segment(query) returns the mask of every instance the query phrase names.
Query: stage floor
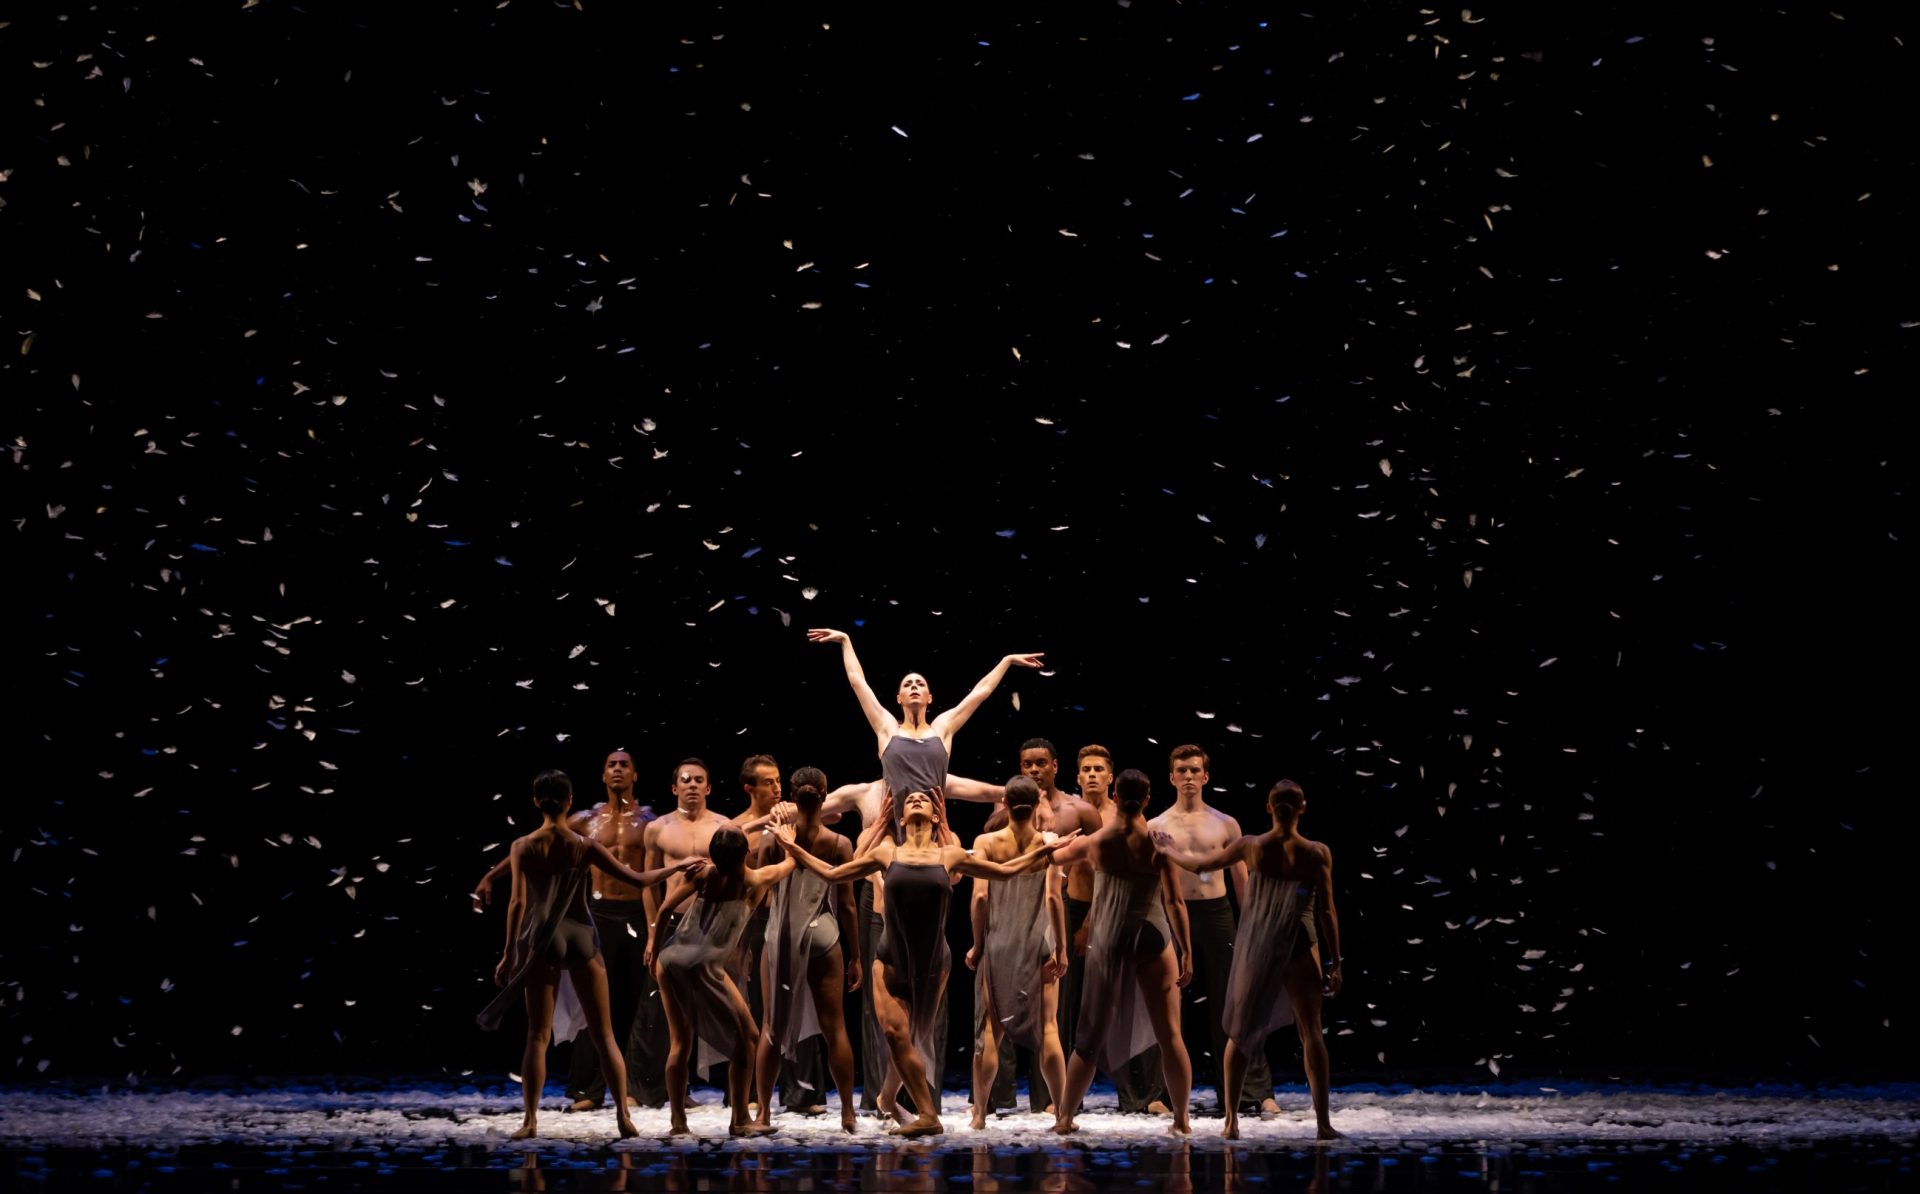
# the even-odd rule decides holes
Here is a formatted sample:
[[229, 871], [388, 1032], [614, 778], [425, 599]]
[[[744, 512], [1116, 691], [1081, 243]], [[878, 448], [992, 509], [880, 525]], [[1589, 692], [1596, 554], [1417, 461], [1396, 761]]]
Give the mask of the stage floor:
[[867, 1117], [851, 1137], [838, 1130], [837, 1116], [776, 1118], [780, 1134], [760, 1140], [731, 1140], [717, 1092], [701, 1089], [689, 1118], [695, 1137], [667, 1140], [665, 1111], [638, 1111], [639, 1140], [615, 1140], [611, 1112], [568, 1114], [554, 1087], [536, 1141], [511, 1145], [505, 1138], [519, 1123], [517, 1089], [404, 1083], [390, 1090], [337, 1092], [305, 1087], [78, 1094], [19, 1090], [0, 1091], [0, 1188], [113, 1190], [451, 1189], [941, 1189], [952, 1183], [982, 1191], [1156, 1187], [1167, 1189], [1595, 1189], [1627, 1182], [1681, 1188], [1813, 1190], [1913, 1188], [1920, 1119], [1920, 1086], [1853, 1088], [1813, 1092], [1769, 1088], [1711, 1092], [1612, 1088], [1550, 1089], [1503, 1086], [1482, 1091], [1336, 1090], [1333, 1120], [1346, 1139], [1316, 1146], [1303, 1090], [1283, 1091], [1283, 1115], [1242, 1121], [1243, 1139], [1230, 1148], [1218, 1138], [1219, 1120], [1196, 1118], [1190, 1143], [1169, 1139], [1166, 1118], [1119, 1115], [1110, 1089], [1095, 1088], [1077, 1136], [1057, 1138], [1045, 1117], [1004, 1113], [981, 1133], [966, 1129], [965, 1097], [950, 1091], [944, 1102], [945, 1136], [901, 1143]]

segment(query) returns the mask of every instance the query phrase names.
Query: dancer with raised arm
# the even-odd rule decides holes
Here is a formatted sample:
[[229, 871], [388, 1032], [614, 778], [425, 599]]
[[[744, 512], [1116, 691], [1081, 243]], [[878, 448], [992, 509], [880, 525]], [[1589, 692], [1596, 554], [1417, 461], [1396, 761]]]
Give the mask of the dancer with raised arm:
[[[763, 1024], [757, 1047], [758, 1125], [770, 1126], [772, 1083], [779, 1070], [787, 1107], [809, 1106], [824, 1100], [824, 1089], [806, 1091], [805, 1099], [783, 1087], [802, 1078], [797, 1066], [782, 1067], [780, 1061], [797, 1062], [803, 1042], [826, 1040], [827, 1067], [840, 1094], [842, 1128], [851, 1133], [855, 1128], [852, 1052], [844, 1025], [843, 992], [861, 988], [863, 975], [854, 924], [854, 902], [851, 882], [829, 883], [804, 868], [788, 876], [773, 892], [762, 959]], [[797, 818], [791, 824], [792, 836], [811, 853], [836, 865], [853, 859], [851, 842], [821, 824], [820, 811], [828, 782], [818, 768], [805, 767], [791, 777]]]
[[[809, 642], [839, 644], [848, 681], [874, 734], [883, 775], [880, 781], [862, 790], [859, 785], [830, 793], [824, 812], [831, 819], [851, 804], [859, 808], [867, 832], [877, 823], [888, 792], [893, 793], [896, 819], [906, 791], [923, 791], [943, 800], [999, 801], [1004, 789], [947, 775], [954, 735], [996, 689], [1010, 666], [1041, 667], [1041, 654], [1009, 655], [980, 680], [960, 703], [929, 720], [932, 695], [925, 676], [911, 672], [901, 680], [896, 696], [900, 711], [898, 718], [883, 708], [867, 680], [848, 635], [833, 629], [813, 629], [808, 632]], [[863, 1031], [863, 1108], [878, 1108], [878, 1091], [899, 1080], [899, 1075], [886, 1076], [886, 1044], [874, 1002], [877, 992], [870, 983], [862, 999]], [[886, 903], [883, 887], [877, 875], [858, 889], [865, 956], [872, 958], [884, 926]], [[934, 1060], [943, 1059], [948, 1013], [944, 987], [936, 1014]], [[887, 827], [897, 842], [901, 827], [896, 823]], [[937, 1086], [942, 1076], [937, 1068], [932, 1076]]]
[[[1012, 1040], [1038, 1054], [1048, 1091], [1064, 1089], [1065, 1062], [1055, 1020], [1060, 977], [1067, 970], [1065, 914], [1060, 892], [1061, 876], [1054, 867], [1042, 871], [990, 882], [974, 881], [971, 908], [974, 943], [965, 960], [977, 974], [971, 1128], [984, 1128], [998, 1069], [1010, 1062], [1002, 1040]], [[1042, 836], [1033, 823], [1042, 792], [1033, 779], [1021, 775], [1006, 784], [1009, 826], [976, 837], [972, 853], [978, 859], [1000, 862], [1021, 858]], [[1042, 1096], [1035, 1094], [1032, 1110], [1042, 1111]]]
[[[630, 1102], [645, 1107], [664, 1106], [666, 1099], [664, 1077], [664, 1023], [653, 981], [643, 965], [646, 895], [611, 875], [597, 871], [593, 873], [590, 909], [600, 934], [611, 999], [611, 1013], [616, 1039], [622, 1042]], [[645, 832], [656, 816], [651, 806], [640, 803], [636, 795], [634, 761], [629, 751], [615, 748], [604, 756], [602, 778], [606, 799], [570, 816], [569, 828], [600, 843], [630, 868], [646, 869]], [[556, 1001], [556, 1033], [573, 1042], [567, 1087], [572, 1111], [598, 1108], [606, 1094], [602, 1068], [592, 1032], [581, 1022], [578, 999], [564, 977]], [[507, 876], [509, 863], [505, 857], [473, 888], [475, 912], [490, 902], [493, 881]], [[580, 1025], [576, 1033], [559, 1034], [569, 1024]]]
[[543, 816], [542, 827], [513, 842], [507, 859], [513, 887], [507, 914], [506, 945], [493, 977], [503, 990], [476, 1018], [483, 1028], [495, 1030], [509, 1007], [524, 995], [527, 1013], [526, 1043], [522, 1066], [524, 1120], [512, 1139], [525, 1139], [536, 1135], [538, 1102], [544, 1086], [546, 1050], [551, 1032], [555, 994], [562, 972], [569, 974], [596, 1044], [606, 1083], [612, 1092], [620, 1136], [636, 1136], [626, 1099], [626, 1068], [611, 1027], [607, 973], [601, 958], [601, 940], [587, 904], [591, 872], [596, 868], [639, 890], [647, 890], [670, 875], [699, 868], [704, 860], [689, 859], [674, 865], [638, 873], [624, 864], [598, 840], [580, 835], [567, 822], [573, 790], [565, 773], [547, 770], [533, 781], [533, 801]]
[[[785, 833], [778, 840], [796, 860], [830, 883], [884, 871], [888, 914], [884, 935], [870, 965], [875, 1001], [897, 1078], [888, 1080], [890, 1088], [904, 1081], [916, 1111], [912, 1119], [898, 1112], [899, 1125], [889, 1130], [906, 1138], [942, 1133], [937, 1095], [929, 1075], [938, 1059], [930, 1055], [934, 1013], [951, 964], [945, 933], [952, 884], [957, 874], [982, 879], [1007, 879], [1044, 867], [1060, 844], [1034, 841], [1030, 852], [1009, 863], [978, 860], [954, 843], [940, 840], [934, 796], [918, 790], [906, 793], [899, 821], [904, 837], [897, 843], [883, 833], [870, 850], [839, 866], [829, 866]], [[879, 1100], [882, 1111], [895, 1113], [894, 1089], [884, 1090]], [[894, 824], [891, 796], [883, 813]]]
[[[1159, 838], [1165, 857], [1192, 871], [1217, 871], [1237, 863], [1245, 864], [1248, 880], [1224, 999], [1223, 1020], [1228, 1040], [1223, 1053], [1225, 1139], [1238, 1139], [1238, 1097], [1251, 1058], [1260, 1057], [1268, 1033], [1292, 1023], [1297, 1027], [1320, 1140], [1340, 1137], [1329, 1118], [1329, 1062], [1321, 1025], [1322, 998], [1336, 996], [1342, 987], [1339, 924], [1333, 901], [1331, 851], [1299, 834], [1298, 825], [1307, 805], [1300, 785], [1283, 779], [1269, 792], [1268, 805], [1273, 824], [1265, 834], [1242, 836], [1212, 851], [1196, 853], [1170, 848], [1171, 838]], [[1332, 961], [1321, 963], [1321, 942]]]
[[1091, 1082], [1096, 1064], [1113, 1075], [1132, 1057], [1158, 1041], [1173, 1118], [1170, 1133], [1190, 1136], [1191, 1062], [1180, 1032], [1179, 989], [1191, 982], [1190, 949], [1184, 905], [1171, 863], [1157, 850], [1143, 814], [1151, 784], [1143, 773], [1129, 768], [1118, 776], [1113, 791], [1118, 816], [1097, 832], [1054, 854], [1063, 866], [1084, 859], [1092, 862], [1095, 873], [1084, 986], [1073, 1054], [1066, 1073], [1064, 1094], [1056, 1100], [1055, 1133], [1076, 1132], [1075, 1116]]
[[[655, 966], [670, 1031], [667, 1074], [672, 1136], [687, 1134], [688, 1052], [693, 1049], [703, 1074], [719, 1061], [726, 1061], [731, 1135], [766, 1135], [774, 1129], [750, 1122], [748, 1108], [752, 1085], [752, 1057], [758, 1032], [752, 1013], [726, 967], [755, 908], [794, 867], [791, 858], [764, 868], [746, 868], [747, 838], [729, 822], [714, 830], [706, 845], [711, 866], [692, 883], [677, 885], [662, 904], [659, 916], [649, 926], [647, 961]], [[659, 949], [661, 923], [684, 902], [688, 902], [669, 943]]]
[[[1041, 668], [1043, 653], [1007, 654], [959, 703], [928, 720], [932, 696], [927, 679], [916, 671], [902, 678], [896, 697], [902, 713], [897, 718], [883, 707], [869, 684], [848, 635], [835, 629], [809, 629], [809, 642], [839, 644], [847, 678], [875, 735], [886, 787], [895, 797], [896, 818], [900, 816], [905, 792], [937, 793], [944, 786], [954, 737], [998, 686], [1011, 666]], [[902, 828], [898, 821], [891, 827], [896, 841], [900, 840]]]

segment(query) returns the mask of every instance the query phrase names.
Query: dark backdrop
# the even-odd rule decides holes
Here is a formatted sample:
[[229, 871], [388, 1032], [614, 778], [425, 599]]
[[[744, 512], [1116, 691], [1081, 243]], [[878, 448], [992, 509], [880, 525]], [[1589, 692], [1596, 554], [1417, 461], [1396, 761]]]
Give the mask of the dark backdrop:
[[296, 1071], [504, 1073], [519, 1046], [474, 1030], [500, 928], [468, 912], [467, 887], [529, 818], [528, 777], [559, 764], [591, 791], [603, 750], [628, 746], [662, 808], [673, 763], [704, 754], [723, 780], [752, 751], [849, 781], [875, 774], [869, 738], [830, 651], [803, 642], [808, 624], [851, 629], [876, 677], [923, 669], [944, 704], [1007, 651], [1046, 650], [1051, 669], [1016, 675], [961, 736], [956, 769], [999, 779], [1027, 735], [1104, 744], [1157, 777], [1173, 742], [1208, 745], [1219, 804], [1256, 825], [1263, 789], [1284, 773], [1311, 793], [1308, 831], [1334, 848], [1351, 978], [1332, 1014], [1336, 1073], [1853, 1078], [1913, 1072], [1914, 1028], [1894, 980], [1909, 921], [1908, 599], [1896, 582], [1910, 521], [1914, 140], [1882, 123], [1913, 110], [1910, 39], [1869, 12], [1731, 5], [1685, 19], [1620, 5], [1431, 10], [1372, 2], [1324, 12], [1140, 1], [1012, 19], [984, 10], [516, 3], [305, 5], [18, 3], [0, 34], [0, 243], [9, 344], [0, 345], [16, 778], [5, 803], [0, 999], [19, 1081]]

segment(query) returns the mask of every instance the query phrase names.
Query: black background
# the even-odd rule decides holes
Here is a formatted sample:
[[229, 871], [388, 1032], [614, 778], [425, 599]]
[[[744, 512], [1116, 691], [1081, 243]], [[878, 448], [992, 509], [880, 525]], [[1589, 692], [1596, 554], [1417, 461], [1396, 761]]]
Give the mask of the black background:
[[14, 1081], [171, 1080], [225, 1072], [504, 1072], [520, 1046], [473, 1029], [501, 926], [467, 910], [470, 882], [530, 820], [528, 777], [559, 764], [590, 794], [606, 748], [629, 747], [659, 808], [682, 755], [709, 758], [723, 810], [743, 803], [725, 778], [756, 750], [849, 782], [878, 772], [832, 651], [804, 643], [808, 624], [850, 629], [879, 685], [921, 669], [945, 705], [1006, 651], [1047, 651], [1048, 674], [1017, 673], [959, 738], [956, 771], [997, 780], [1033, 733], [1071, 752], [1094, 740], [1157, 777], [1174, 742], [1208, 745], [1218, 804], [1257, 826], [1260, 792], [1284, 773], [1309, 790], [1308, 832], [1334, 848], [1350, 980], [1331, 1013], [1336, 1081], [1427, 1074], [1843, 1079], [1913, 1073], [1914, 1029], [1896, 979], [1911, 927], [1905, 540], [1914, 323], [1913, 39], [1868, 11], [1721, 5], [1684, 18], [1621, 5], [1408, 6], [1092, 5], [1014, 19], [983, 9], [795, 5], [313, 4], [15, 5], [0, 35], [3, 493], [19, 785], [6, 798], [0, 991]]

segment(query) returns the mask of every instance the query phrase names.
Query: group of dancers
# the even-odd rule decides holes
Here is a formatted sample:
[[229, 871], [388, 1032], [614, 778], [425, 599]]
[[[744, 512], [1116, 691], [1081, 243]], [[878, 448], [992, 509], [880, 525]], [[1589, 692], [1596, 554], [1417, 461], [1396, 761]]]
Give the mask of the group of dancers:
[[[1267, 796], [1271, 828], [1253, 836], [1203, 801], [1208, 756], [1199, 746], [1175, 747], [1169, 761], [1178, 804], [1149, 823], [1150, 779], [1094, 745], [1079, 752], [1080, 795], [1056, 789], [1054, 748], [1037, 738], [1022, 748], [1022, 774], [996, 786], [948, 774], [954, 736], [1014, 666], [1041, 667], [1039, 654], [1007, 655], [956, 705], [934, 716], [927, 679], [912, 672], [899, 683], [897, 717], [876, 698], [846, 633], [813, 629], [810, 642], [839, 644], [847, 678], [875, 736], [882, 777], [832, 790], [817, 767], [794, 772], [788, 803], [773, 759], [756, 754], [740, 770], [750, 808], [732, 819], [709, 809], [710, 773], [698, 759], [674, 769], [675, 812], [652, 818], [634, 800], [632, 755], [614, 750], [602, 768], [608, 801], [576, 814], [568, 777], [550, 770], [534, 780], [533, 799], [543, 818], [474, 889], [477, 910], [489, 903], [493, 881], [511, 874], [505, 947], [494, 975], [502, 990], [477, 1019], [493, 1029], [516, 1002], [527, 1010], [521, 1139], [535, 1136], [549, 1040], [578, 1026], [569, 1091], [575, 1110], [591, 1109], [610, 1091], [621, 1136], [637, 1136], [631, 1106], [669, 1104], [672, 1134], [687, 1134], [688, 1068], [724, 1062], [732, 1134], [771, 1134], [775, 1079], [788, 1110], [823, 1113], [827, 1075], [839, 1093], [842, 1128], [855, 1131], [856, 1102], [844, 996], [859, 992], [867, 1028], [864, 1097], [906, 1138], [942, 1133], [939, 1094], [951, 959], [945, 936], [951, 893], [961, 876], [972, 878], [973, 945], [964, 959], [977, 978], [971, 1126], [1010, 1103], [1015, 1049], [1034, 1054], [1033, 1110], [1051, 1112], [1056, 1133], [1069, 1134], [1097, 1067], [1114, 1079], [1123, 1111], [1161, 1111], [1175, 1134], [1188, 1135], [1193, 1065], [1182, 1037], [1180, 991], [1199, 978], [1219, 1071], [1223, 1135], [1236, 1139], [1243, 1092], [1274, 1111], [1263, 1043], [1275, 1029], [1297, 1027], [1320, 1138], [1333, 1138], [1320, 1002], [1342, 988], [1330, 852], [1298, 832], [1307, 801], [1299, 785], [1282, 779]], [[995, 804], [987, 829], [966, 850], [946, 821], [949, 798]], [[864, 825], [857, 845], [828, 826], [852, 811]], [[1225, 889], [1230, 879], [1241, 909], [1237, 931]], [[631, 1021], [624, 1047], [612, 1025]]]

